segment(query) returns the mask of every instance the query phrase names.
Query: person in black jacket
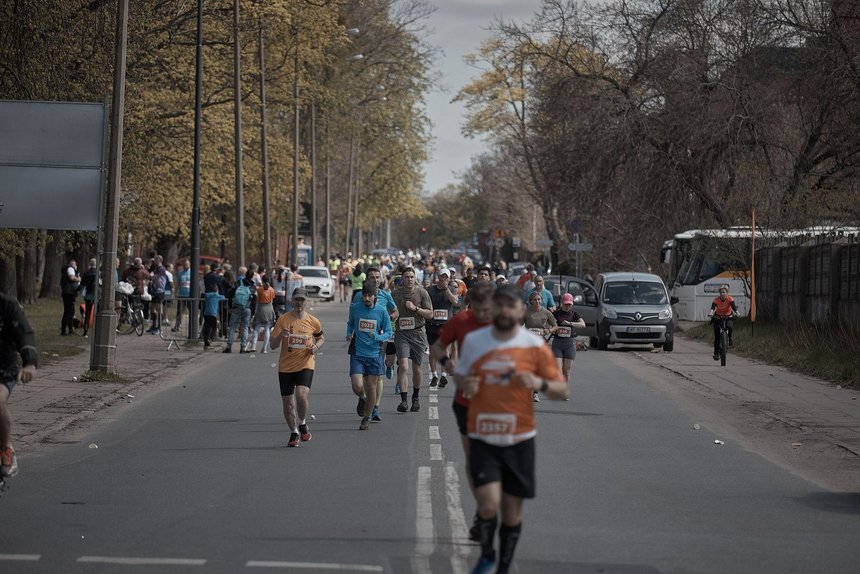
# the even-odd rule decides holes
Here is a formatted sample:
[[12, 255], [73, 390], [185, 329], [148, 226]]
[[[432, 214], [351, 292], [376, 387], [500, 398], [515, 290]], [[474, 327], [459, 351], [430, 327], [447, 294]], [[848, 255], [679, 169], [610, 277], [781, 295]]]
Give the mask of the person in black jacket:
[[85, 314], [83, 326], [83, 336], [86, 338], [91, 318], [95, 300], [96, 285], [97, 277], [97, 260], [94, 258], [89, 260], [89, 268], [81, 275], [81, 289], [83, 293], [85, 305]]
[[61, 274], [61, 291], [64, 308], [64, 312], [61, 322], [61, 336], [74, 335], [74, 330], [75, 300], [80, 286], [81, 278], [77, 271], [77, 265], [75, 260], [70, 260], [68, 264], [63, 266]]
[[[17, 462], [14, 450], [11, 444], [11, 416], [7, 406], [9, 397], [17, 382], [24, 384], [30, 382], [35, 375], [38, 357], [38, 353], [35, 344], [35, 335], [18, 301], [0, 292], [0, 480], [17, 474]], [[18, 354], [22, 358], [23, 368], [18, 367]]]

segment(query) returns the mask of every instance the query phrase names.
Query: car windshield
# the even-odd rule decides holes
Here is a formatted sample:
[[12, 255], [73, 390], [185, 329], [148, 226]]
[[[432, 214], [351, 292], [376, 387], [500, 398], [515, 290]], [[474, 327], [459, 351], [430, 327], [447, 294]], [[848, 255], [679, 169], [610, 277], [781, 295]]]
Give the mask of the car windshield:
[[668, 301], [665, 289], [661, 283], [653, 282], [621, 281], [607, 283], [604, 293], [603, 302], [615, 305], [663, 305], [668, 304]]
[[300, 268], [299, 273], [304, 277], [327, 278], [329, 277], [328, 271], [323, 269], [305, 268]]

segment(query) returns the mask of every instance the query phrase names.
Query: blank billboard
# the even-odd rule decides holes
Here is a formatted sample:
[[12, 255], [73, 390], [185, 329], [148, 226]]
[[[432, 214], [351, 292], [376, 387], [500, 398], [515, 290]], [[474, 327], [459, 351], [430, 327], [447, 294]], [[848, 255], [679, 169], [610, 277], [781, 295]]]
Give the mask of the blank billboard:
[[97, 230], [100, 222], [101, 195], [104, 185], [102, 167], [105, 145], [105, 106], [101, 104], [54, 102], [0, 101], [0, 227], [78, 230]]

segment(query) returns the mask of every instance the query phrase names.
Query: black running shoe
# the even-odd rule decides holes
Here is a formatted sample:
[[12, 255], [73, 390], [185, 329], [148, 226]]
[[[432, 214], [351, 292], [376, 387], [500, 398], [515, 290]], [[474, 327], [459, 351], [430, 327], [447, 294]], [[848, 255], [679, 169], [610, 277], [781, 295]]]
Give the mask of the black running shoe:
[[478, 524], [478, 515], [476, 514], [473, 519], [473, 522], [469, 530], [469, 540], [476, 542], [480, 542], [481, 540], [480, 528]]
[[429, 386], [432, 388], [434, 388], [437, 386], [439, 378], [435, 375], [433, 375], [430, 382]]
[[417, 412], [420, 410], [420, 406], [418, 398], [417, 397], [412, 399], [412, 404], [410, 410], [412, 412]]
[[370, 421], [369, 417], [366, 417], [366, 416], [362, 418], [360, 425], [359, 430], [369, 430], [370, 425]]
[[312, 439], [312, 435], [309, 430], [308, 426], [305, 424], [299, 426], [300, 441], [307, 442]]
[[408, 403], [404, 400], [398, 405], [397, 410], [399, 412], [407, 412], [409, 409]]
[[298, 447], [299, 445], [299, 437], [298, 433], [291, 433], [290, 438], [288, 442], [288, 447]]
[[444, 375], [440, 378], [438, 386], [440, 389], [446, 387], [448, 383], [448, 378]]
[[363, 417], [365, 416], [365, 412], [366, 398], [364, 397], [359, 397], [358, 400], [356, 411], [358, 415], [359, 416]]

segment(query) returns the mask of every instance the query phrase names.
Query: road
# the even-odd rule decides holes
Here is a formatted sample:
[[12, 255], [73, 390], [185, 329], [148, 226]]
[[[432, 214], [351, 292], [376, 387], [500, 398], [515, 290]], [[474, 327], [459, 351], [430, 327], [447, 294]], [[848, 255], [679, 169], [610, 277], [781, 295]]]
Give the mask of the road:
[[[474, 507], [464, 480], [463, 458], [450, 407], [452, 389], [423, 393], [420, 413], [395, 413], [397, 400], [388, 385], [380, 423], [359, 433], [354, 399], [347, 383], [343, 305], [316, 305], [329, 339], [316, 373], [311, 402], [313, 441], [291, 450], [285, 447], [289, 435], [281, 415], [273, 355], [213, 354], [206, 363], [173, 380], [148, 387], [133, 403], [113, 406], [91, 427], [58, 437], [55, 444], [23, 459], [11, 493], [0, 501], [0, 569], [4, 572], [318, 572], [463, 573], [477, 559], [477, 549], [464, 538]], [[772, 463], [737, 442], [713, 443], [721, 437], [707, 427], [694, 429], [695, 418], [651, 382], [655, 370], [629, 353], [587, 352], [577, 357], [572, 401], [538, 404], [538, 499], [529, 501], [515, 568], [519, 573], [763, 573], [856, 572], [860, 563], [860, 500], [857, 495], [831, 492]]]

